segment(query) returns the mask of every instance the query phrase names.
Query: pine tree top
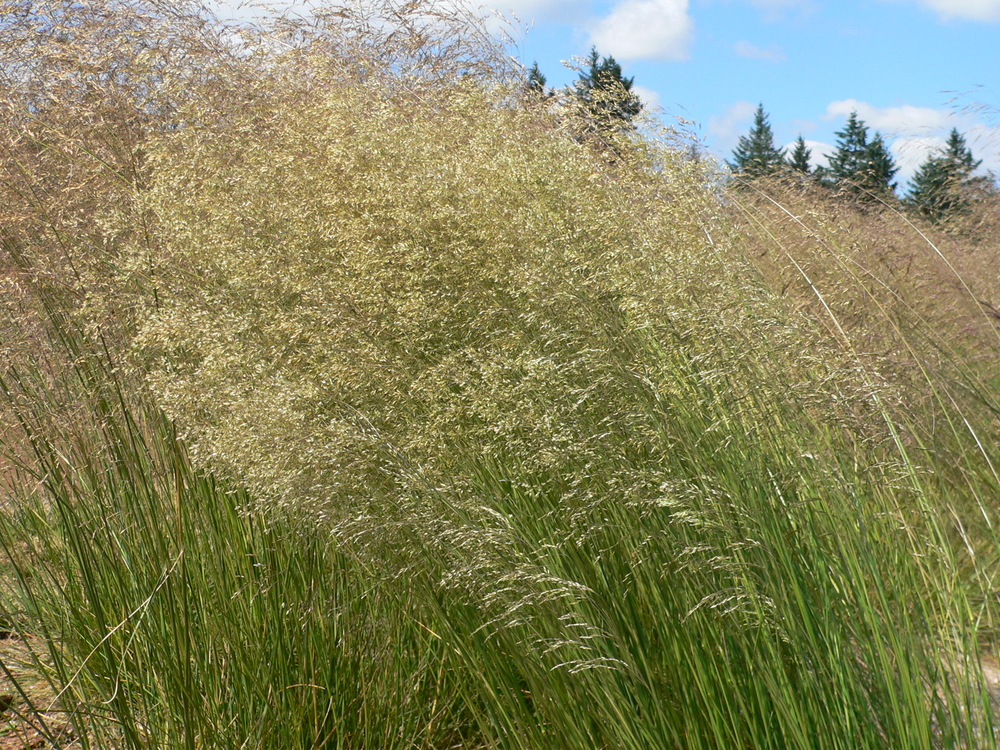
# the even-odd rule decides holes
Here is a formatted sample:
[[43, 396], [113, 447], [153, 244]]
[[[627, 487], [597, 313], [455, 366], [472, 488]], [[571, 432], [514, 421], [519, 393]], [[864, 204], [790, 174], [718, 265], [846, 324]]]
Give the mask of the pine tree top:
[[525, 87], [527, 91], [540, 97], [545, 96], [546, 90], [547, 78], [541, 72], [536, 61], [529, 70]]
[[892, 179], [899, 172], [881, 134], [877, 132], [868, 145], [866, 152], [866, 170], [864, 183], [865, 187], [874, 192], [895, 191], [896, 185]]
[[825, 183], [864, 202], [884, 200], [893, 194], [896, 187], [892, 180], [898, 170], [882, 135], [876, 132], [870, 140], [867, 125], [861, 120], [856, 111], [852, 111], [843, 129], [835, 133], [838, 137], [836, 150], [829, 158], [829, 167], [822, 172]]
[[977, 184], [984, 179], [972, 177], [973, 173], [981, 164], [981, 160], [975, 160], [965, 138], [957, 129], [953, 128], [943, 150], [929, 155], [913, 177], [906, 203], [913, 209], [931, 221], [936, 223], [966, 211], [970, 202], [970, 194], [974, 194]]
[[752, 177], [759, 177], [777, 172], [784, 162], [783, 152], [775, 147], [773, 133], [767, 116], [761, 103], [755, 112], [754, 123], [748, 135], [741, 136], [734, 151], [731, 166], [735, 172]]
[[787, 160], [788, 166], [794, 170], [805, 174], [809, 174], [811, 170], [810, 160], [812, 152], [806, 145], [805, 141], [800, 134]]
[[602, 58], [594, 46], [586, 60], [588, 68], [581, 73], [574, 85], [575, 95], [595, 119], [606, 124], [629, 127], [632, 121], [643, 109], [642, 102], [632, 90], [634, 79], [624, 77], [620, 64], [611, 56]]
[[971, 172], [978, 168], [983, 161], [974, 159], [971, 151], [968, 147], [965, 138], [954, 126], [949, 135], [944, 154], [945, 157], [951, 160], [957, 165]]
[[837, 137], [836, 150], [829, 158], [829, 169], [834, 179], [839, 181], [852, 178], [864, 169], [865, 154], [868, 148], [868, 129], [864, 122], [859, 118], [856, 111], [852, 111], [843, 130], [836, 132]]
[[601, 57], [596, 48], [593, 46], [587, 60], [589, 67], [587, 74], [580, 79], [587, 87], [592, 88], [597, 87], [606, 82], [611, 81], [619, 83], [625, 90], [630, 91], [633, 84], [634, 78], [624, 78], [620, 64], [611, 56]]

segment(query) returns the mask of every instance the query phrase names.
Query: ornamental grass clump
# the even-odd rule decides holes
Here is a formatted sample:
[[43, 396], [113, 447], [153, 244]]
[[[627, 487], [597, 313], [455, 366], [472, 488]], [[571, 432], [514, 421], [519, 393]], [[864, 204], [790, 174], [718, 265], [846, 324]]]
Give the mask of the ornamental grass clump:
[[[891, 397], [882, 400], [899, 432], [902, 449], [920, 468], [936, 506], [949, 509], [943, 525], [966, 574], [984, 588], [976, 596], [983, 607], [980, 623], [994, 622], [996, 536], [993, 526], [1000, 479], [995, 470], [1000, 424], [994, 363], [1000, 351], [1000, 342], [995, 305], [997, 247], [975, 236], [915, 223], [891, 205], [865, 212], [800, 184], [777, 180], [734, 198], [731, 204], [741, 243], [769, 286], [805, 314], [828, 327], [841, 346], [855, 352], [873, 378], [895, 384]], [[976, 209], [984, 215], [966, 217], [984, 222], [994, 219], [991, 207], [981, 204]]]
[[[2, 593], [79, 742], [99, 747], [574, 748], [944, 748], [994, 746], [991, 705], [980, 674], [976, 615], [943, 518], [971, 507], [968, 485], [914, 457], [903, 405], [909, 383], [862, 347], [866, 325], [824, 320], [771, 289], [778, 272], [756, 263], [709, 170], [669, 145], [627, 129], [598, 134], [570, 102], [537, 101], [476, 19], [429, 3], [328, 8], [301, 22], [283, 16], [249, 29], [218, 28], [191, 14], [146, 13], [150, 46], [178, 51], [140, 85], [144, 123], [124, 153], [138, 166], [124, 181], [88, 132], [21, 174], [45, 200], [27, 200], [5, 255], [20, 302], [7, 305], [4, 326], [22, 342], [4, 361], [0, 392], [18, 427], [3, 436], [9, 471], [2, 531], [10, 575]], [[96, 119], [101, 134], [132, 133], [114, 112]], [[59, 203], [63, 191], [89, 200]]]

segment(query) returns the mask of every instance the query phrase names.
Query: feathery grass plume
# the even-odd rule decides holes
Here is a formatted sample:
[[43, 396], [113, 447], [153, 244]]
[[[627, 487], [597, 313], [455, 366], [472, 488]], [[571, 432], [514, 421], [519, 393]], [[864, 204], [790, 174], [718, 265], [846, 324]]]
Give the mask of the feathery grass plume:
[[977, 595], [985, 608], [980, 623], [992, 623], [996, 537], [993, 527], [998, 486], [996, 445], [1000, 423], [994, 367], [1000, 344], [992, 294], [995, 287], [994, 248], [928, 226], [918, 227], [893, 207], [866, 215], [814, 192], [777, 181], [735, 201], [748, 256], [753, 257], [769, 284], [817, 320], [830, 322], [848, 350], [858, 355], [872, 378], [893, 386], [882, 397], [909, 455], [924, 477], [956, 554], [966, 568], [963, 574], [983, 587]]
[[[195, 90], [244, 88], [227, 44], [210, 21], [197, 14], [195, 3], [96, 0], [85, 3], [14, 0], [0, 4], [0, 114], [0, 261], [7, 290], [3, 331], [8, 362], [31, 367], [43, 362], [48, 370], [72, 365], [72, 358], [89, 355], [68, 341], [59, 354], [49, 344], [77, 324], [90, 328], [120, 365], [132, 333], [132, 282], [138, 278], [129, 264], [140, 257], [138, 247], [155, 243], [152, 229], [137, 200], [148, 179], [144, 145], [151, 132], [179, 127], [179, 104]], [[72, 350], [71, 360], [58, 359]]]
[[[525, 105], [505, 52], [481, 32], [481, 19], [423, 3], [329, 7], [306, 19], [279, 18], [226, 34], [155, 5], [49, 3], [97, 39], [115, 39], [135, 8], [159, 8], [135, 42], [171, 52], [151, 76], [142, 56], [110, 55], [124, 66], [98, 98], [135, 72], [144, 120], [131, 152], [140, 167], [126, 180], [98, 144], [128, 132], [114, 116], [91, 119], [92, 96], [29, 121], [56, 134], [76, 122], [101, 124], [24, 169], [20, 224], [6, 246], [20, 298], [8, 300], [6, 328], [21, 336], [2, 373], [4, 407], [23, 427], [4, 436], [13, 471], [3, 489], [11, 504], [0, 530], [14, 580], [3, 589], [80, 741], [94, 747], [593, 748], [969, 748], [994, 746], [991, 711], [981, 676], [970, 580], [988, 571], [956, 566], [940, 510], [973, 506], [989, 479], [981, 464], [964, 484], [939, 461], [913, 459], [915, 430], [902, 408], [911, 382], [848, 340], [883, 337], [876, 315], [850, 322], [832, 300], [833, 337], [807, 306], [768, 289], [780, 272], [747, 259], [746, 229], [731, 218], [703, 165], [637, 136], [592, 145], [569, 113]], [[65, 65], [87, 91], [80, 50]], [[762, 217], [763, 233], [785, 231], [779, 219]], [[64, 34], [39, 39], [57, 51]]]
[[[143, 141], [150, 131], [174, 126], [177, 100], [184, 97], [194, 79], [211, 77], [211, 70], [201, 68], [209, 60], [224, 61], [224, 46], [200, 17], [192, 14], [192, 3], [131, 2], [125, 3], [96, 1], [81, 4], [45, 0], [2, 3], [3, 34], [0, 40], [2, 91], [3, 206], [5, 234], [20, 241], [25, 256], [43, 255], [48, 273], [60, 272], [67, 282], [90, 283], [87, 271], [114, 256], [116, 246], [105, 225], [131, 204], [134, 189], [144, 184]], [[64, 233], [89, 244], [74, 248]]]
[[[910, 555], [939, 553], [899, 510], [912, 490], [875, 383], [768, 293], [736, 251], [699, 167], [674, 154], [639, 147], [612, 161], [570, 138], [574, 131], [535, 108], [521, 109], [503, 79], [417, 76], [368, 66], [332, 66], [293, 54], [290, 75], [276, 57], [267, 115], [170, 133], [149, 149], [158, 179], [146, 198], [167, 240], [156, 305], [138, 339], [160, 404], [182, 424], [198, 461], [245, 482], [260, 499], [325, 524], [385, 574], [425, 582], [427, 611], [473, 672], [493, 677], [496, 730], [515, 744], [557, 739], [567, 745], [823, 746], [825, 740], [802, 727], [831, 727], [848, 707], [855, 715], [832, 746], [913, 745], [975, 739], [977, 709], [947, 696], [940, 628], [956, 626], [950, 598], [926, 596], [924, 570]], [[532, 697], [527, 705], [484, 649], [496, 638]], [[566, 704], [588, 704], [598, 721], [566, 720]], [[842, 676], [837, 696], [829, 693], [824, 669]], [[620, 720], [641, 705], [642, 727]], [[734, 687], [742, 700], [727, 704], [721, 691]]]
[[[412, 617], [404, 594], [378, 585], [354, 559], [330, 547], [324, 535], [244, 511], [250, 501], [243, 492], [193, 470], [173, 428], [154, 407], [133, 402], [111, 412], [93, 385], [116, 381], [109, 367], [92, 356], [64, 374], [59, 387], [46, 387], [23, 371], [6, 370], [0, 380], [3, 396], [26, 428], [30, 464], [7, 455], [0, 537], [5, 556], [0, 608], [17, 614], [13, 627], [31, 660], [18, 667], [4, 653], [4, 670], [19, 686], [38, 678], [50, 687], [16, 702], [20, 715], [56, 747], [169, 748], [317, 747], [345, 741], [360, 747], [411, 748], [418, 737], [429, 747], [479, 743], [475, 723], [466, 711], [476, 705], [477, 695], [462, 695], [442, 640]], [[74, 399], [72, 410], [92, 418], [62, 425], [58, 436], [47, 422], [49, 409], [67, 413], [66, 396]], [[64, 329], [63, 335], [85, 345], [80, 335]]]

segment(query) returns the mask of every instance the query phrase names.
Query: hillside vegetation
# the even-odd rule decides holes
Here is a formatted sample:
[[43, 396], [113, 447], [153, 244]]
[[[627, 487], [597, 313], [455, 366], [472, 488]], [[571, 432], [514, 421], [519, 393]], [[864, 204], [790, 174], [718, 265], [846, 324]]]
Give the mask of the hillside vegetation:
[[568, 102], [536, 96], [479, 19], [424, 3], [329, 7], [304, 22], [278, 17], [244, 28], [214, 24], [195, 6], [146, 0], [5, 2], [1, 7], [0, 237], [2, 241], [2, 610], [31, 658], [3, 667], [21, 690], [10, 732], [32, 726], [55, 747], [142, 748], [891, 749], [996, 747], [994, 704], [983, 671], [997, 634], [998, 356], [995, 207], [983, 202], [964, 227], [918, 226], [890, 208], [857, 207], [782, 177], [733, 190], [664, 131], [610, 126]]

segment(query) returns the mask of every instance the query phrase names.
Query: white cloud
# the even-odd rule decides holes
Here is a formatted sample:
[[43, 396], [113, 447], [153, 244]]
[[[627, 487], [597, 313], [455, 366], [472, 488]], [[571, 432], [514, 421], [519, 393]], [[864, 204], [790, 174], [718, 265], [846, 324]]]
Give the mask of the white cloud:
[[828, 107], [825, 119], [830, 120], [841, 117], [846, 118], [853, 110], [870, 127], [887, 135], [925, 135], [932, 131], [953, 126], [955, 122], [955, 115], [949, 110], [918, 107], [908, 105], [882, 108], [876, 107], [868, 103], [854, 99], [832, 102]]
[[992, 171], [1000, 175], [1000, 125], [991, 125], [979, 122], [972, 125], [964, 133], [968, 145], [976, 158], [982, 160], [982, 169]]
[[686, 60], [693, 33], [693, 21], [688, 12], [689, 0], [622, 0], [612, 9], [610, 14], [596, 23], [592, 29], [591, 40], [601, 51], [623, 60]]
[[931, 155], [942, 150], [946, 144], [945, 138], [940, 136], [914, 136], [898, 138], [890, 144], [890, 151], [899, 169], [896, 179], [900, 181], [908, 181], [915, 173], [921, 164]]
[[751, 59], [773, 61], [777, 62], [787, 60], [786, 56], [777, 48], [773, 46], [766, 49], [757, 47], [749, 42], [745, 41], [737, 41], [734, 46], [734, 52], [740, 57]]
[[639, 85], [633, 85], [632, 92], [638, 95], [644, 106], [650, 110], [655, 110], [662, 107], [660, 94], [652, 89]]
[[978, 21], [995, 21], [1000, 20], [1000, 0], [918, 0], [922, 5], [936, 11], [945, 19], [957, 18]]
[[[891, 144], [890, 149], [900, 168], [900, 176], [908, 179], [927, 158], [935, 153], [943, 151], [946, 147], [948, 132], [942, 131], [935, 135], [923, 136], [906, 136], [898, 138]], [[969, 124], [966, 128], [958, 127], [965, 138], [968, 146], [977, 160], [982, 160], [982, 168], [995, 171], [1000, 170], [1000, 126], [991, 126], [982, 122]]]
[[[908, 181], [931, 153], [944, 147], [950, 129], [956, 127], [964, 136], [976, 159], [982, 159], [982, 170], [1000, 171], [1000, 126], [976, 120], [974, 113], [957, 113], [948, 109], [938, 109], [905, 105], [882, 108], [854, 99], [831, 102], [823, 119], [830, 120], [845, 118], [853, 111], [871, 128], [887, 136], [891, 153], [900, 169], [897, 179], [901, 182]], [[825, 153], [833, 153], [833, 147]]]
[[727, 157], [737, 144], [739, 136], [743, 134], [757, 109], [757, 105], [746, 101], [741, 101], [732, 105], [719, 117], [714, 116], [709, 119], [707, 131], [712, 140], [716, 151], [724, 153]]
[[[903, 182], [910, 180], [924, 161], [930, 156], [941, 152], [946, 146], [946, 134], [934, 136], [897, 138], [889, 147], [899, 169], [897, 180]], [[1000, 127], [992, 127], [982, 124], [976, 124], [964, 133], [967, 144], [976, 159], [982, 161], [980, 172], [991, 171], [995, 173], [1000, 171]]]

